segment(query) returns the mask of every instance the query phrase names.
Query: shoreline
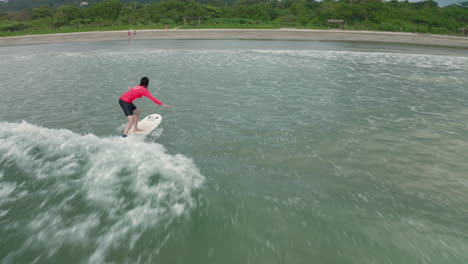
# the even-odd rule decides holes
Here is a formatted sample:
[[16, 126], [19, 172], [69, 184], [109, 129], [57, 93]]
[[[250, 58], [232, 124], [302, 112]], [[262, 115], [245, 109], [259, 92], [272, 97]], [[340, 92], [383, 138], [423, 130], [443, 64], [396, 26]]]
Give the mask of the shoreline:
[[[133, 40], [289, 40], [332, 41], [371, 42], [405, 44], [410, 44], [468, 49], [468, 37], [462, 37], [417, 33], [374, 31], [340, 30], [315, 30], [303, 29], [283, 28], [281, 29], [162, 29], [138, 30], [136, 36], [132, 36]], [[85, 32], [63, 33], [40, 35], [31, 35], [8, 37], [0, 37], [0, 46], [10, 46], [54, 43], [92, 41], [119, 40], [128, 40], [127, 30], [119, 31], [97, 31]]]

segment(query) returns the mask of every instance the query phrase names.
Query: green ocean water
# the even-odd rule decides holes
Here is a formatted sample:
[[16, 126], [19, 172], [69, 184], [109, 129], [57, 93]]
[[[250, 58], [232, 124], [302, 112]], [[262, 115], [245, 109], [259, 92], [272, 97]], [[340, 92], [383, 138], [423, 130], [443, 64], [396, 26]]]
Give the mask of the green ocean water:
[[[0, 47], [0, 263], [468, 263], [468, 53], [464, 50], [417, 46], [342, 42], [278, 41], [175, 41], [110, 41]], [[143, 75], [150, 78], [150, 91], [171, 109], [164, 109], [145, 98], [134, 101], [145, 115], [159, 113], [164, 119], [158, 129], [144, 140], [119, 138], [126, 119], [118, 104], [118, 98], [130, 86], [135, 86]]]

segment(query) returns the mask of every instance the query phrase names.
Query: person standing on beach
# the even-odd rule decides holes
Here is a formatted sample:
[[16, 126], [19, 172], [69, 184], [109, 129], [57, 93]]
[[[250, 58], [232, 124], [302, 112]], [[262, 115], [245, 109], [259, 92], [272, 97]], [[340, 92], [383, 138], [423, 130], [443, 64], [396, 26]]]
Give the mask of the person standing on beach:
[[131, 31], [129, 29], [128, 34], [129, 41], [131, 38]]
[[166, 108], [170, 108], [170, 106], [164, 104], [156, 98], [152, 96], [148, 89], [149, 82], [149, 78], [145, 77], [141, 77], [140, 85], [132, 88], [129, 87], [129, 91], [128, 91], [121, 95], [119, 99], [119, 103], [126, 116], [128, 120], [123, 132], [123, 137], [127, 137], [128, 132], [133, 125], [135, 133], [142, 130], [138, 128], [138, 124], [139, 118], [141, 111], [132, 103], [135, 99], [140, 98], [144, 96], [150, 99], [157, 104], [162, 106]]

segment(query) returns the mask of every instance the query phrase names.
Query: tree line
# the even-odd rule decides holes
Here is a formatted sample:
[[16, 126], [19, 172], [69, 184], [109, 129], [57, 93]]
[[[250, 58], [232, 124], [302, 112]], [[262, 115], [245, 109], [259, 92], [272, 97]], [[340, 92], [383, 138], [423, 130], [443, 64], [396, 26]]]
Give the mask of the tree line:
[[451, 34], [459, 32], [460, 28], [468, 27], [468, 1], [440, 8], [434, 0], [426, 0], [421, 2], [370, 0], [326, 0], [322, 1], [308, 0], [278, 0], [274, 1], [256, 0], [238, 0], [234, 2], [228, 2], [221, 0], [170, 0], [150, 3], [130, 2], [123, 2], [119, 0], [107, 0], [82, 7], [77, 4], [67, 4], [56, 7], [44, 6], [12, 12], [0, 11], [0, 31], [6, 32], [69, 28], [118, 26], [127, 25], [136, 27], [163, 24], [174, 25], [183, 23], [183, 17], [203, 17], [203, 25], [229, 25], [233, 27], [237, 25], [248, 24], [252, 25], [267, 24], [275, 26], [289, 26], [303, 28], [329, 28], [328, 19], [340, 19], [345, 21], [348, 28], [374, 30]]

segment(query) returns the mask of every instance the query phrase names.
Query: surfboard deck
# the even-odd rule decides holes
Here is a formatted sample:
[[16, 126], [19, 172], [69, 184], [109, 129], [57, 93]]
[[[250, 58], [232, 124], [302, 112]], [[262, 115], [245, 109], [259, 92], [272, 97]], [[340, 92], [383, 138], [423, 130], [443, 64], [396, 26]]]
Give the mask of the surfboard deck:
[[138, 128], [144, 130], [142, 131], [135, 132], [133, 131], [133, 127], [129, 130], [128, 135], [143, 135], [145, 136], [149, 134], [157, 128], [161, 122], [162, 118], [161, 115], [157, 114], [153, 114], [146, 116], [144, 119], [140, 120], [138, 124]]

